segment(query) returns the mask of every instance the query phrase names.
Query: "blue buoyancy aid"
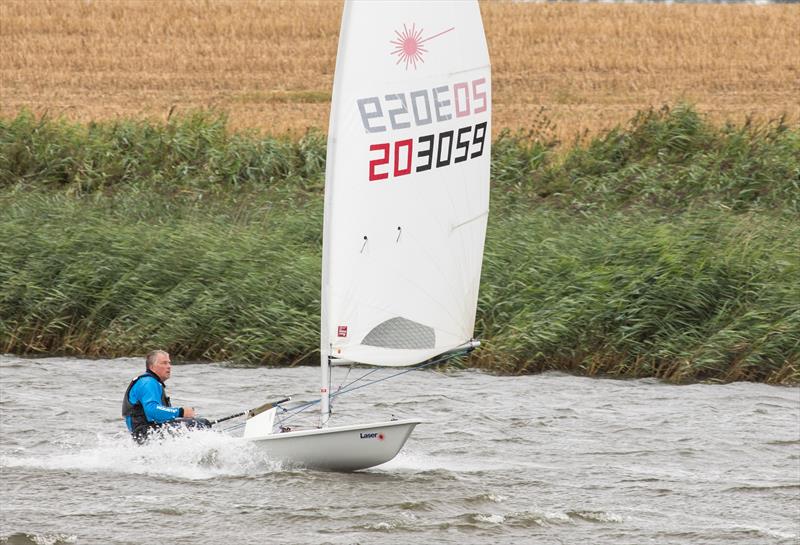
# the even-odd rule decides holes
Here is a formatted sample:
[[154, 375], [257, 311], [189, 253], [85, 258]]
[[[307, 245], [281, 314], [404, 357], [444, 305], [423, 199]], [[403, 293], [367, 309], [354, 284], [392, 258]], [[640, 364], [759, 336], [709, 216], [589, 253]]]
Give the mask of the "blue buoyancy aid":
[[159, 377], [149, 369], [145, 373], [131, 381], [125, 393], [122, 403], [122, 415], [125, 419], [127, 427], [135, 439], [140, 442], [144, 440], [150, 431], [158, 428], [165, 423], [183, 416], [183, 409], [172, 407], [169, 398], [166, 394], [166, 387]]

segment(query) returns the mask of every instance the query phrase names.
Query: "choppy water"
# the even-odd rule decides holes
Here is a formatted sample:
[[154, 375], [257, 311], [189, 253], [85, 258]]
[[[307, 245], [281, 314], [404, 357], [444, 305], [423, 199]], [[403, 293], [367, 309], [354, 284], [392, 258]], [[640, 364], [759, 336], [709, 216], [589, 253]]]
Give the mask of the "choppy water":
[[[120, 399], [128, 381], [142, 369], [141, 359], [98, 361], [53, 358], [32, 360], [0, 355], [0, 543], [136, 543], [203, 544], [234, 543], [403, 543], [782, 544], [800, 544], [800, 389], [751, 384], [672, 386], [649, 380], [623, 381], [580, 378], [557, 374], [504, 378], [473, 372], [413, 372], [342, 398], [335, 407], [347, 418], [364, 411], [371, 421], [380, 416], [424, 418], [397, 459], [372, 470], [347, 475], [280, 467], [238, 437], [210, 431], [134, 448], [119, 419]], [[212, 365], [175, 365], [169, 385], [175, 404], [194, 404], [205, 417], [220, 417], [286, 394], [312, 399], [318, 388], [318, 369], [246, 369]]]

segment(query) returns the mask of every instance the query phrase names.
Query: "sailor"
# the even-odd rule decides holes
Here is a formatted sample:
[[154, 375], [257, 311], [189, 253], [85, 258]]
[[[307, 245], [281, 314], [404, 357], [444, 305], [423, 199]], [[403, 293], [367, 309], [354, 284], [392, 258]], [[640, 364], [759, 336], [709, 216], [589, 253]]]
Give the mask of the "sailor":
[[146, 372], [133, 380], [129, 385], [124, 396], [122, 406], [122, 415], [133, 438], [139, 443], [144, 443], [153, 432], [160, 429], [170, 431], [182, 428], [209, 428], [211, 425], [208, 420], [196, 417], [196, 411], [190, 407], [172, 407], [164, 383], [171, 375], [171, 362], [169, 354], [162, 350], [154, 350], [146, 355]]

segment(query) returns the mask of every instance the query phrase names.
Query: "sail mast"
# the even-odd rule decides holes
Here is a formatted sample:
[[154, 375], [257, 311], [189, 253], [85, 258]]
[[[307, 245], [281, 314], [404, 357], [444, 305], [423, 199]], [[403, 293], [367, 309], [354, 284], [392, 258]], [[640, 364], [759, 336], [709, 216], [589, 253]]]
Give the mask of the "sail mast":
[[342, 78], [339, 74], [340, 65], [346, 54], [346, 41], [343, 37], [349, 30], [351, 15], [351, 2], [345, 2], [343, 9], [338, 46], [332, 96], [327, 143], [325, 197], [323, 224], [323, 245], [321, 296], [320, 350], [321, 377], [320, 396], [320, 427], [326, 427], [330, 418], [330, 358], [332, 354], [328, 315], [330, 307], [331, 289], [330, 282], [331, 242], [331, 226], [333, 179], [335, 173], [337, 137], [339, 130], [341, 111]]
[[330, 369], [329, 358], [326, 354], [321, 359], [321, 377], [320, 400], [320, 427], [327, 427], [330, 416]]

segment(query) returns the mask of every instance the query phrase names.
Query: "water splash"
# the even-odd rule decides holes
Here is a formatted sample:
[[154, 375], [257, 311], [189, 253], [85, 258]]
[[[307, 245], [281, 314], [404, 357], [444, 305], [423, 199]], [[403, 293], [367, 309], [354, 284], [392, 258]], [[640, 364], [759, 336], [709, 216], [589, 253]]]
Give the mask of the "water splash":
[[210, 430], [200, 430], [170, 435], [137, 446], [128, 435], [118, 434], [111, 436], [98, 434], [91, 445], [61, 443], [61, 452], [42, 455], [27, 455], [24, 450], [18, 454], [0, 457], [0, 467], [30, 467], [51, 470], [74, 470], [86, 472], [107, 472], [125, 474], [138, 474], [192, 480], [210, 479], [221, 476], [236, 476], [260, 474], [281, 470], [281, 463], [271, 460], [251, 442]]
[[69, 545], [78, 543], [78, 539], [76, 535], [58, 534], [49, 534], [25, 533], [17, 532], [6, 536], [0, 537], [0, 544], [5, 545]]

